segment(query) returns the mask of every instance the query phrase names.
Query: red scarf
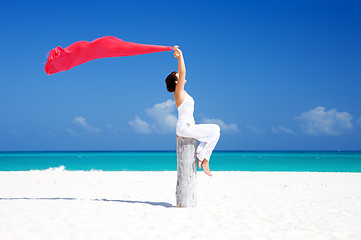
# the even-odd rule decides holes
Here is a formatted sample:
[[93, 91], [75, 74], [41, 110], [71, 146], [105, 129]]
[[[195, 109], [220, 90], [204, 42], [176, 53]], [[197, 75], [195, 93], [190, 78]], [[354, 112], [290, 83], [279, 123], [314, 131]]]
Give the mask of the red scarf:
[[127, 42], [112, 36], [105, 36], [97, 39], [91, 42], [85, 41], [78, 41], [69, 46], [64, 49], [59, 46], [49, 52], [49, 54], [45, 68], [46, 73], [50, 75], [57, 72], [69, 70], [73, 67], [98, 58], [114, 57], [118, 57], [136, 55], [165, 51], [173, 50], [173, 47], [153, 45], [142, 44]]

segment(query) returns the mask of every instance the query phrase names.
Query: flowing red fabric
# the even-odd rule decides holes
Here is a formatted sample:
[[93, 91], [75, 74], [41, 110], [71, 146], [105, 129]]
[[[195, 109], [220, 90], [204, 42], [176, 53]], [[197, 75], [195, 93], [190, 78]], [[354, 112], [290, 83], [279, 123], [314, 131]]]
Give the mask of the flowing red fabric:
[[136, 55], [172, 50], [172, 47], [164, 46], [142, 44], [127, 42], [112, 36], [105, 36], [97, 39], [91, 42], [85, 41], [78, 41], [64, 49], [59, 46], [49, 52], [49, 54], [45, 68], [46, 73], [50, 75], [57, 72], [69, 70], [73, 67], [98, 58], [114, 57], [118, 57]]

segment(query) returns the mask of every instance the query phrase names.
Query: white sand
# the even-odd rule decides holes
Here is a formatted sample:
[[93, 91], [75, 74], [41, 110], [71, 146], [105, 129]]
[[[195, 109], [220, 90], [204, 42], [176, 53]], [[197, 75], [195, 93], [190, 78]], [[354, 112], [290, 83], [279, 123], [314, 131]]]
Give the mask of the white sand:
[[202, 172], [198, 172], [198, 208], [175, 208], [176, 172], [110, 172], [52, 171], [15, 172], [0, 172], [0, 240], [25, 239], [80, 239], [84, 240], [97, 239], [233, 239], [361, 239], [361, 173], [309, 173], [275, 172], [213, 172], [213, 177], [208, 177]]

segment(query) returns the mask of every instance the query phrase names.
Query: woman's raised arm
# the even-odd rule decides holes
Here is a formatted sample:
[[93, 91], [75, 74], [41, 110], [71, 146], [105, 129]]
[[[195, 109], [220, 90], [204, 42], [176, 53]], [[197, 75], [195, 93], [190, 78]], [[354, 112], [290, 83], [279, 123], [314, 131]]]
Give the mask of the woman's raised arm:
[[183, 90], [186, 82], [185, 78], [186, 74], [186, 70], [183, 56], [182, 52], [179, 48], [179, 46], [174, 46], [174, 55], [178, 60], [178, 70], [179, 78], [177, 84], [178, 89], [180, 90], [181, 89]]

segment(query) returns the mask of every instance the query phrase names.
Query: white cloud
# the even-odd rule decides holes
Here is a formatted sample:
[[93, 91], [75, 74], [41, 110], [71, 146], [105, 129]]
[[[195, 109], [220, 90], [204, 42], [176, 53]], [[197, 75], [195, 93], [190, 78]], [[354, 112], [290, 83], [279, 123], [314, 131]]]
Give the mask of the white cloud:
[[151, 108], [146, 109], [146, 112], [148, 116], [152, 119], [152, 124], [151, 125], [153, 130], [158, 133], [164, 133], [175, 132], [177, 120], [177, 116], [173, 113], [176, 109], [174, 100], [170, 99], [166, 101], [161, 103], [156, 104]]
[[221, 119], [212, 119], [204, 118], [201, 122], [205, 124], [216, 124], [220, 127], [222, 132], [226, 132], [230, 133], [230, 132], [234, 133], [237, 132], [241, 132], [241, 130], [239, 130], [237, 125], [233, 123], [228, 124], [224, 123]]
[[131, 121], [128, 122], [129, 124], [136, 132], [144, 134], [148, 134], [152, 133], [152, 131], [149, 125], [146, 121], [144, 121], [137, 116], [135, 116], [135, 119]]
[[146, 113], [149, 118], [149, 121], [145, 121], [136, 116], [134, 120], [130, 121], [129, 124], [135, 131], [139, 133], [148, 134], [152, 132], [155, 132], [159, 134], [164, 134], [168, 133], [175, 132], [176, 129], [177, 117], [174, 113], [176, 109], [174, 100], [170, 99], [164, 102], [155, 104], [154, 106], [145, 110]]
[[361, 117], [359, 117], [357, 121], [358, 124], [361, 125]]
[[[170, 99], [164, 102], [156, 104], [152, 107], [145, 110], [146, 113], [149, 118], [149, 121], [145, 121], [136, 116], [134, 120], [130, 121], [129, 124], [134, 130], [140, 133], [147, 134], [154, 132], [160, 134], [175, 133], [176, 129], [177, 120], [176, 109], [175, 101]], [[200, 122], [205, 123], [209, 123], [218, 124], [223, 132], [241, 132], [235, 123], [228, 124], [224, 123], [221, 119], [211, 119], [205, 118]]]
[[299, 116], [295, 118], [300, 121], [301, 121], [301, 125], [305, 133], [312, 135], [323, 135], [321, 134], [330, 135], [339, 135], [343, 133], [347, 130], [349, 130], [353, 128], [351, 121], [353, 117], [349, 113], [345, 112], [339, 112], [338, 113], [336, 109], [332, 109], [328, 111], [325, 111], [325, 107], [319, 106], [311, 110], [304, 112]]
[[118, 135], [120, 132], [121, 134], [121, 128], [117, 128], [113, 127], [110, 123], [106, 123], [105, 125], [107, 130], [113, 134]]
[[77, 132], [73, 130], [68, 128], [67, 130], [66, 128], [66, 133], [67, 131], [68, 135], [72, 136], [76, 136], [79, 134]]
[[248, 124], [247, 123], [246, 128], [250, 130], [254, 133], [258, 134], [263, 132], [263, 129], [256, 127]]
[[89, 125], [86, 121], [84, 117], [78, 116], [80, 117], [75, 117], [74, 122], [75, 124], [79, 126], [84, 130], [89, 133], [98, 133], [102, 131], [98, 128], [93, 127]]
[[281, 126], [276, 127], [272, 126], [271, 128], [273, 132], [278, 133], [284, 132], [285, 133], [291, 134], [295, 134], [295, 132], [293, 130], [280, 125]]

